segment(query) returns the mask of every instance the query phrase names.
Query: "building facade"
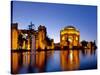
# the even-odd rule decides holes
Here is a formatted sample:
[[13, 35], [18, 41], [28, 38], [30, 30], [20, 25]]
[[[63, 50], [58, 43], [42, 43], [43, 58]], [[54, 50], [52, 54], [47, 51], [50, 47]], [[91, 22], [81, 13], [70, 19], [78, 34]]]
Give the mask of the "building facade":
[[15, 24], [11, 25], [11, 49], [16, 50], [18, 47], [18, 43], [17, 45], [18, 41], [18, 24], [17, 23], [13, 23]]
[[60, 44], [61, 48], [67, 47], [71, 48], [75, 46], [79, 46], [80, 34], [80, 32], [74, 27], [72, 26], [68, 26], [64, 28], [60, 31]]
[[45, 43], [47, 43], [46, 40], [46, 34], [47, 36], [46, 27], [41, 25], [38, 27], [38, 45], [40, 49], [45, 49], [47, 44]]
[[[50, 38], [48, 43], [47, 31], [45, 26], [40, 25], [38, 28], [38, 30], [30, 30], [32, 31], [28, 30], [22, 29], [24, 30], [20, 29], [18, 29], [18, 23], [13, 23], [11, 26], [11, 49], [14, 50], [23, 49], [30, 50], [31, 46], [34, 46], [33, 45], [31, 45], [32, 39], [31, 41], [31, 36], [30, 35], [36, 36], [35, 37], [35, 43], [34, 44], [37, 50], [38, 49], [42, 49], [40, 50], [45, 49], [53, 49], [54, 47], [54, 43], [52, 38], [50, 41]], [[47, 44], [50, 43], [52, 44]]]

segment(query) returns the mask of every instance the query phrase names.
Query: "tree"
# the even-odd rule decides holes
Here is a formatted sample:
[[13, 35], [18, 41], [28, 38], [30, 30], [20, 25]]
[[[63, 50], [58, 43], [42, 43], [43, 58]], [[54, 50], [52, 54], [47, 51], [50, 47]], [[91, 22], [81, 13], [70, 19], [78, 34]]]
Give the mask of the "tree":
[[46, 38], [47, 43], [49, 46], [52, 45], [51, 40], [47, 35]]
[[88, 42], [84, 40], [82, 41], [81, 42], [83, 48], [87, 47]]

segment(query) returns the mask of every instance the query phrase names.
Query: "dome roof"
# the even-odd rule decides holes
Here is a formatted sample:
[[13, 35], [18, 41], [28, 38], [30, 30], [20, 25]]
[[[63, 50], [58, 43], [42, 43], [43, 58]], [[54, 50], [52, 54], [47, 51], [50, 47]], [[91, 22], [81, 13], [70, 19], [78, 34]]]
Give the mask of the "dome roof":
[[75, 30], [77, 29], [73, 26], [67, 26], [63, 29], [75, 29]]

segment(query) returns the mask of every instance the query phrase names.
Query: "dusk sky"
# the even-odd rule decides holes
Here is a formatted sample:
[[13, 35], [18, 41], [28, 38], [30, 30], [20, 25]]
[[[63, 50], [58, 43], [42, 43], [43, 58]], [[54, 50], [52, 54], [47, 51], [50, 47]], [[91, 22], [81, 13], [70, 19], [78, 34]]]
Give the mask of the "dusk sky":
[[34, 24], [36, 28], [37, 29], [39, 25], [43, 25], [46, 26], [47, 30], [47, 34], [49, 37], [54, 39], [54, 42], [59, 42], [60, 40], [60, 30], [65, 27], [71, 25], [78, 29], [80, 32], [80, 41], [83, 40], [92, 41], [96, 40], [97, 42], [97, 7], [95, 6], [88, 6], [78, 5], [62, 4], [48, 3], [44, 3], [28, 2], [18, 1], [14, 1], [13, 4], [13, 12], [12, 10], [13, 16], [13, 21], [11, 22], [15, 23], [17, 22], [19, 26], [19, 29], [28, 29], [28, 26], [32, 20], [33, 25]]

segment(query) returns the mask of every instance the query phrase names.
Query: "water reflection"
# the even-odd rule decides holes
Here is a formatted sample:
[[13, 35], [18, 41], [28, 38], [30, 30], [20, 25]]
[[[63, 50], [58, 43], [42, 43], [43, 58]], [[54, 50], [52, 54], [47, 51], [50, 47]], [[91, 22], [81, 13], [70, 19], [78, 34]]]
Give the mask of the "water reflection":
[[[35, 53], [25, 52], [12, 52], [11, 55], [11, 73], [33, 73], [44, 72], [59, 71], [63, 71], [76, 70], [83, 69], [83, 66], [84, 60], [85, 62], [86, 63], [90, 62], [86, 60], [85, 59], [88, 59], [89, 61], [90, 57], [93, 61], [93, 63], [96, 63], [97, 59], [96, 61], [96, 52], [95, 50], [91, 50], [87, 49], [88, 50], [64, 50], [58, 51], [60, 50], [56, 51], [53, 50], [49, 51], [39, 51], [41, 52], [36, 51]], [[94, 68], [97, 68], [97, 66], [94, 66]], [[87, 64], [86, 67], [89, 67]], [[84, 55], [86, 58], [84, 59]], [[86, 68], [85, 68], [84, 69], [88, 69]]]
[[12, 54], [11, 52], [11, 69], [12, 73], [18, 73], [20, 71], [18, 70], [22, 68], [20, 67], [28, 66], [28, 65], [30, 62], [29, 63], [30, 59], [30, 52], [25, 52], [21, 53], [17, 52], [13, 52]]
[[86, 55], [90, 55], [90, 56], [95, 54], [96, 50], [92, 49], [84, 49], [86, 50], [81, 50], [82, 54], [85, 56]]
[[67, 70], [74, 70], [78, 69], [80, 64], [79, 55], [79, 51], [77, 50], [67, 50], [65, 51], [61, 51], [60, 54], [61, 64], [62, 70], [66, 71]]

